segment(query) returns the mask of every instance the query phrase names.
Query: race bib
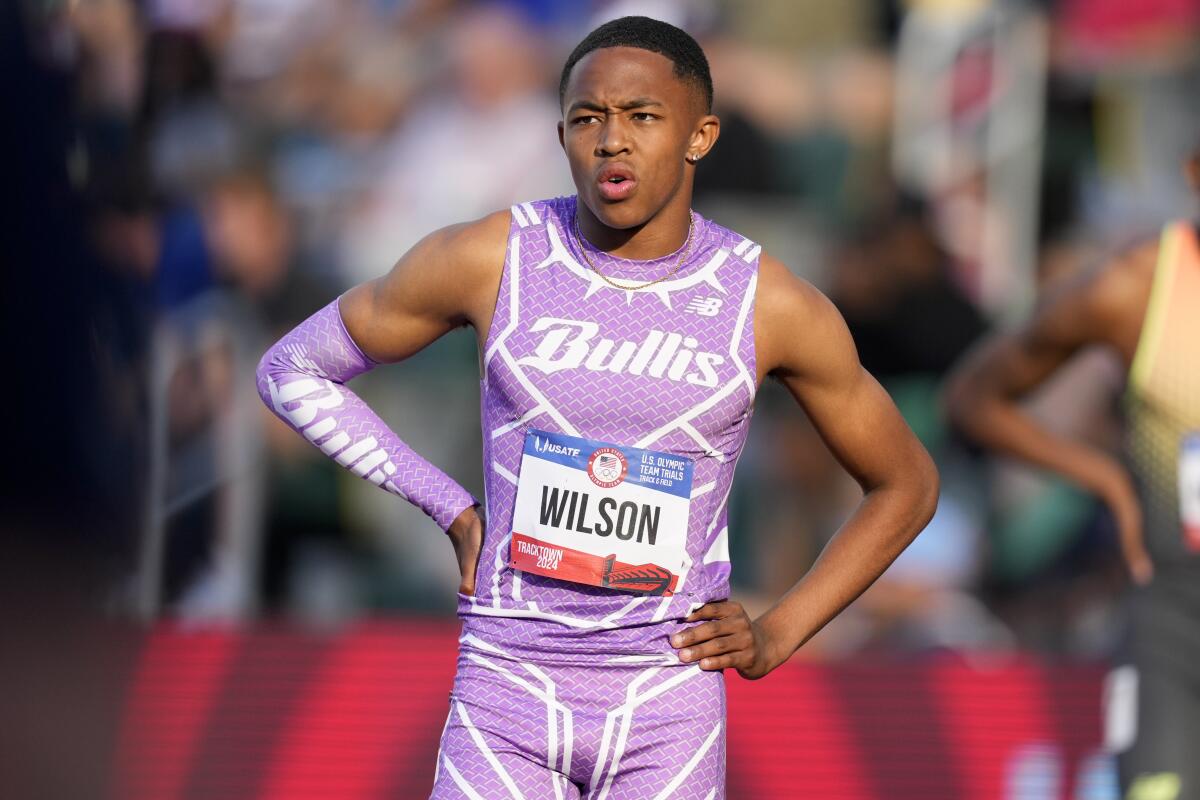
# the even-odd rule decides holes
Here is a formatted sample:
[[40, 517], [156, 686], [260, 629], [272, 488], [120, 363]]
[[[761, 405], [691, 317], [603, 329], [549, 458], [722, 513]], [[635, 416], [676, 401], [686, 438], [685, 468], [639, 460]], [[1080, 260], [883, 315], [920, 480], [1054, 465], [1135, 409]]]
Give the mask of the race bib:
[[529, 573], [590, 585], [663, 596], [673, 594], [684, 559], [694, 462], [678, 456], [565, 435], [531, 430], [526, 435], [519, 477], [510, 550], [510, 566]]
[[1194, 552], [1200, 552], [1200, 432], [1194, 432], [1184, 436], [1181, 445], [1178, 473], [1181, 520], [1185, 547]]

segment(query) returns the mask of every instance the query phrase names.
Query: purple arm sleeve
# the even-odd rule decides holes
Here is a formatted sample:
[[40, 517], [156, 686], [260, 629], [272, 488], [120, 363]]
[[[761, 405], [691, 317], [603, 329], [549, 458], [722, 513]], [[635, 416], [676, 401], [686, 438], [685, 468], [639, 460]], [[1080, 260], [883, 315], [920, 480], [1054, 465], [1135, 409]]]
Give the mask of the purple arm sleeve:
[[257, 388], [264, 402], [280, 418], [344, 467], [386, 490], [419, 506], [445, 531], [462, 511], [478, 503], [474, 497], [447, 475], [413, 451], [344, 383], [377, 365], [355, 345], [343, 323], [336, 299], [291, 331], [265, 353], [257, 369]]

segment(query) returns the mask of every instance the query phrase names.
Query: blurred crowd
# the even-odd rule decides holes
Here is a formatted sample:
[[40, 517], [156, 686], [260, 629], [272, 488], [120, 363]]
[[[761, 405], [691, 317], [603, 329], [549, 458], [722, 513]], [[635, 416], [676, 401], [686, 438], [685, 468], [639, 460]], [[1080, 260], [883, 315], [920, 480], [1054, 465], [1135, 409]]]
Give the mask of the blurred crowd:
[[[558, 74], [566, 54], [592, 26], [629, 12], [656, 15], [696, 34], [711, 60], [722, 141], [697, 170], [697, 210], [755, 239], [832, 297], [846, 318], [867, 368], [880, 379], [942, 468], [943, 497], [935, 520], [875, 587], [803, 652], [816, 658], [883, 648], [1031, 649], [1092, 656], [1111, 651], [1124, 576], [1106, 509], [1068, 484], [974, 453], [948, 428], [939, 403], [941, 377], [981, 333], [1024, 315], [1039, 291], [1174, 218], [1196, 213], [1177, 167], [1200, 133], [1200, 7], [1190, 0], [927, 1], [542, 0], [63, 0], [18, 3], [31, 57], [70, 99], [61, 154], [64, 184], [75, 198], [95, 289], [88, 334], [108, 443], [97, 454], [117, 535], [107, 601], [115, 614], [225, 621], [276, 615], [323, 623], [398, 609], [451, 614], [458, 572], [450, 546], [423, 514], [347, 474], [268, 414], [253, 392], [253, 366], [266, 345], [346, 288], [381, 274], [426, 232], [522, 201], [573, 191], [556, 138]], [[860, 496], [785, 391], [763, 387], [731, 504], [735, 594], [754, 609], [778, 596], [801, 575]], [[354, 386], [407, 441], [481, 497], [478, 370], [472, 333], [458, 330], [408, 362], [366, 375]], [[1078, 436], [1117, 448], [1114, 408], [1125, 377], [1103, 353], [1090, 353], [1032, 402], [1036, 413]]]

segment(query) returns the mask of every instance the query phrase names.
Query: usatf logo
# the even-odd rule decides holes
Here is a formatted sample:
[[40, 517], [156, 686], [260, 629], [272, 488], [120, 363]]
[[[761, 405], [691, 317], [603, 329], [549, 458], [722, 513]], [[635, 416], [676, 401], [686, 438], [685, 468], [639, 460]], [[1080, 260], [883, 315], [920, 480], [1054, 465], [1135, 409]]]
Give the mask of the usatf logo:
[[696, 297], [691, 300], [684, 310], [698, 315], [708, 317], [716, 316], [719, 312], [723, 304], [723, 299], [716, 297], [712, 297], [704, 298]]
[[620, 450], [609, 447], [602, 447], [593, 452], [589, 459], [587, 467], [588, 474], [593, 483], [602, 488], [612, 488], [620, 484], [625, 479], [628, 469], [628, 463], [624, 455]]
[[581, 453], [580, 448], [570, 447], [556, 443], [547, 438], [543, 438], [539, 436], [534, 436], [534, 448], [535, 452], [544, 453], [550, 453], [562, 455], [570, 457], [578, 457]]

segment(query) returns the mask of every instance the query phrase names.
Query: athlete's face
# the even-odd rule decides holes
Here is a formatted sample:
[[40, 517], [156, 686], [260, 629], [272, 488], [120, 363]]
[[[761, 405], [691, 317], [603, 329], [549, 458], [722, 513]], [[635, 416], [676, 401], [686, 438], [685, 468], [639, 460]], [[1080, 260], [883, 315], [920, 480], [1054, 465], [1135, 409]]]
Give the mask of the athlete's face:
[[701, 93], [693, 84], [675, 75], [673, 62], [660, 54], [636, 48], [618, 47], [596, 50], [579, 61], [571, 72], [563, 102], [564, 118], [559, 124], [559, 134], [580, 199], [604, 225], [622, 230], [644, 224], [674, 200], [690, 207], [693, 161], [703, 157], [715, 142], [720, 128], [716, 117], [706, 113]]

